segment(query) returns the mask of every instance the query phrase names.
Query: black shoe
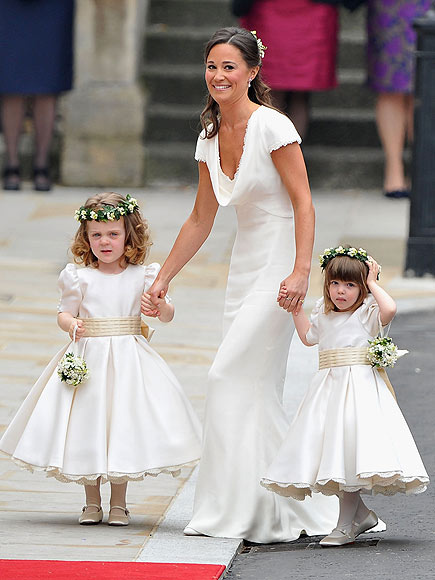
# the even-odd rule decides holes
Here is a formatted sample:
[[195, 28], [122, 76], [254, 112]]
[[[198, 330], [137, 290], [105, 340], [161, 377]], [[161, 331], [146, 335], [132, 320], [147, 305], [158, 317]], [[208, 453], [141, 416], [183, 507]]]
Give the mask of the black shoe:
[[3, 173], [3, 189], [9, 191], [17, 191], [21, 189], [20, 176], [20, 172], [18, 167], [9, 166], [4, 168]]
[[48, 168], [34, 168], [33, 172], [34, 184], [34, 189], [37, 191], [44, 191], [42, 192], [50, 191], [52, 186], [49, 174]]
[[403, 198], [409, 198], [411, 193], [407, 190], [391, 190], [393, 191], [388, 191], [384, 192], [384, 196], [388, 198], [396, 199]]

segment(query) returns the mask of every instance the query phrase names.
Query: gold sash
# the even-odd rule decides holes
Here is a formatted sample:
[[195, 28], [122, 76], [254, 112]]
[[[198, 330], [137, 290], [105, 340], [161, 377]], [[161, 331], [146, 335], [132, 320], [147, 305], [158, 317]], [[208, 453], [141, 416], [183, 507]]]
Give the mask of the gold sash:
[[109, 336], [132, 335], [142, 335], [149, 341], [154, 331], [147, 324], [142, 321], [140, 316], [129, 316], [131, 317], [105, 318], [86, 318], [82, 319], [85, 327], [84, 337], [100, 337]]
[[[348, 347], [346, 348], [334, 349], [319, 351], [319, 370], [333, 367], [357, 365], [371, 365], [367, 357], [368, 347]], [[395, 392], [386, 372], [385, 368], [376, 368], [376, 369], [395, 399], [396, 399]]]

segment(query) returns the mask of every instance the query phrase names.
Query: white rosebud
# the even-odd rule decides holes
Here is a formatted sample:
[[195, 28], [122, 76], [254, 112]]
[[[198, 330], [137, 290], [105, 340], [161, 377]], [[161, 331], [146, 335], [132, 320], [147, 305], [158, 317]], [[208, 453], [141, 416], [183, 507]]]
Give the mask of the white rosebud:
[[98, 218], [98, 214], [94, 211], [91, 211], [90, 216], [92, 220], [96, 220]]

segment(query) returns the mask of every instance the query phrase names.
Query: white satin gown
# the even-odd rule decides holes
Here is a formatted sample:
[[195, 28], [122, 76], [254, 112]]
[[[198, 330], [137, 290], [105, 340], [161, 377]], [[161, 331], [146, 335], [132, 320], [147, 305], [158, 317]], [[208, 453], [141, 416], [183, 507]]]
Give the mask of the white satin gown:
[[[330, 495], [339, 495], [343, 492], [360, 491], [367, 494], [393, 495], [397, 493], [417, 494], [426, 490], [429, 479], [409, 428], [393, 395], [377, 370], [368, 365], [349, 365], [318, 370], [300, 406], [277, 456], [264, 474], [262, 485], [280, 495], [302, 500], [314, 492]], [[319, 300], [311, 316], [311, 327], [307, 335], [308, 342], [319, 345], [319, 351], [350, 347], [368, 347], [367, 341], [377, 335], [381, 328], [378, 306], [373, 296], [369, 296], [355, 312], [331, 312], [325, 315], [323, 298]]]
[[[178, 475], [182, 466], [198, 459], [200, 455], [201, 426], [181, 386], [165, 362], [141, 335], [82, 337], [78, 342], [78, 354], [84, 358], [90, 371], [90, 378], [75, 389], [60, 380], [57, 374], [57, 365], [62, 355], [72, 347], [70, 343], [54, 356], [22, 404], [0, 441], [0, 449], [20, 465], [31, 470], [41, 470], [61, 481], [95, 485], [97, 477], [116, 483], [167, 473]], [[59, 276], [59, 284], [62, 294], [59, 310], [83, 318], [98, 318], [140, 316], [140, 301], [142, 293], [151, 286], [159, 270], [158, 263], [147, 266], [129, 265], [122, 273], [111, 275], [105, 274], [94, 268], [79, 268], [69, 263]]]
[[309, 535], [326, 534], [333, 530], [337, 517], [337, 501], [333, 498], [316, 497], [302, 503], [280, 497], [270, 493], [260, 486], [260, 480], [278, 451], [289, 425], [282, 404], [282, 392], [289, 349], [293, 328], [291, 316], [276, 303], [280, 282], [291, 272], [294, 259], [294, 233], [293, 212], [289, 196], [271, 159], [272, 151], [300, 139], [290, 120], [276, 111], [262, 106], [251, 115], [246, 131], [244, 149], [237, 173], [233, 180], [224, 175], [220, 166], [218, 136], [208, 140], [199, 138], [195, 158], [207, 164], [216, 197], [220, 205], [234, 205], [237, 216], [237, 234], [232, 254], [224, 310], [224, 336], [209, 374], [202, 453], [192, 519], [188, 526], [205, 535], [246, 539], [255, 542], [264, 543], [295, 540], [304, 529]]

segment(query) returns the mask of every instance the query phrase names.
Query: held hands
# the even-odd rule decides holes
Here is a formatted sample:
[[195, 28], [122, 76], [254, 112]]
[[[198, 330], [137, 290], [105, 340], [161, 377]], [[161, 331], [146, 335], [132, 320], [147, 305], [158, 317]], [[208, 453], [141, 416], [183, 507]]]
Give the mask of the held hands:
[[301, 309], [308, 289], [308, 276], [298, 274], [294, 272], [281, 282], [279, 293], [277, 299], [280, 307], [287, 311], [297, 315]]
[[81, 338], [82, 338], [85, 332], [85, 329], [84, 324], [82, 320], [73, 318], [70, 325], [68, 332], [68, 333], [72, 341], [73, 340], [74, 330], [76, 326], [77, 328], [75, 338], [75, 342], [76, 342]]
[[143, 315], [150, 317], [159, 317], [161, 314], [161, 309], [166, 303], [164, 296], [164, 291], [162, 290], [160, 294], [161, 297], [154, 297], [149, 293], [143, 293], [141, 300], [141, 311]]
[[144, 316], [151, 317], [156, 317], [160, 316], [160, 308], [165, 297], [168, 289], [168, 285], [156, 279], [149, 289], [147, 293], [143, 293], [141, 300], [141, 312]]

